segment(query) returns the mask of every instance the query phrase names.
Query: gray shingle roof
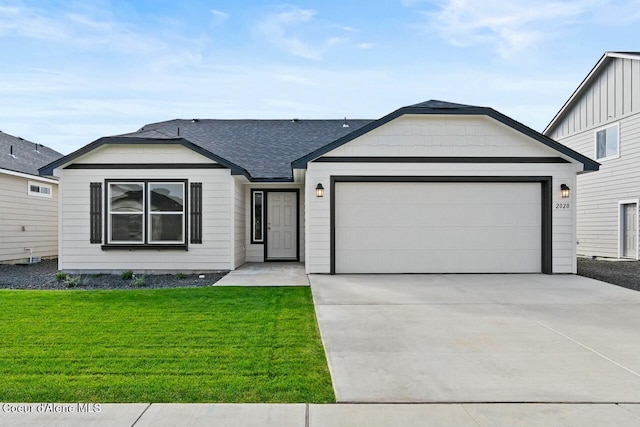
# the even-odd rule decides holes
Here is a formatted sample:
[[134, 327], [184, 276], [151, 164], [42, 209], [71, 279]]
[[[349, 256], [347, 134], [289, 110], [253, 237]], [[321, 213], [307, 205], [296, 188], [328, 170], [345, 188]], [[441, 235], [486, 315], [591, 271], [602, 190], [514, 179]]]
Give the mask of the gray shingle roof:
[[[37, 176], [39, 168], [52, 162], [62, 157], [62, 154], [38, 143], [38, 151], [36, 151], [36, 143], [1, 132], [0, 133], [0, 169], [4, 169], [28, 174]], [[13, 153], [15, 157], [10, 156], [11, 148], [13, 146]]]
[[197, 119], [195, 120], [173, 120], [145, 125], [139, 132], [121, 135], [127, 137], [164, 138], [183, 138], [217, 155], [246, 169], [253, 178], [292, 178], [291, 162], [352, 132], [374, 120], [347, 120], [348, 127], [344, 127], [344, 120], [230, 120]]

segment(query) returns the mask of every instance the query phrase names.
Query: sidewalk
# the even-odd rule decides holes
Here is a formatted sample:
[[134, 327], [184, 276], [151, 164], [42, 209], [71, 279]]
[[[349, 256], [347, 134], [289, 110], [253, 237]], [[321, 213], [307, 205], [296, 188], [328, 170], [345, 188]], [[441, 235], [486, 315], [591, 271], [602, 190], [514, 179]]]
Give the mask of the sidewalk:
[[363, 426], [369, 427], [414, 426], [449, 427], [514, 427], [518, 426], [609, 427], [637, 427], [640, 423], [640, 404], [372, 404], [328, 404], [324, 405], [290, 404], [106, 404], [84, 407], [77, 404], [59, 404], [55, 405], [2, 403], [0, 407], [0, 426], [95, 427], [114, 427], [173, 426], [196, 427], [202, 426], [225, 427], [340, 427]]

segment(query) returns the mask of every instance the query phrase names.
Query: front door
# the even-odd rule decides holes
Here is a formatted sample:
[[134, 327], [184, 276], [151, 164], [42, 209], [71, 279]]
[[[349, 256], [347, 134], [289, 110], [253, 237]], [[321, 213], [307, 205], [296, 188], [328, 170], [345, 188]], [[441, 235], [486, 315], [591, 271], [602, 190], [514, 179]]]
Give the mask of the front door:
[[297, 192], [267, 192], [267, 260], [288, 259], [295, 260], [297, 257]]
[[637, 206], [634, 202], [633, 204], [627, 204], [623, 205], [623, 240], [622, 244], [623, 248], [623, 257], [636, 258], [637, 238], [637, 224], [638, 220], [637, 215]]

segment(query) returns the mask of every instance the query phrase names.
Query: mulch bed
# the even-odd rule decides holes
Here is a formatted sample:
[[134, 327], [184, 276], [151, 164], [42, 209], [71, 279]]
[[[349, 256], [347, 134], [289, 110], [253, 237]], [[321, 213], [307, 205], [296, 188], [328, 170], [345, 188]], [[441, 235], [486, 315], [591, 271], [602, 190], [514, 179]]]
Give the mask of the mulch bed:
[[616, 285], [638, 291], [640, 288], [640, 261], [610, 261], [598, 259], [586, 258], [578, 258], [578, 267], [577, 271], [579, 275], [599, 280]]
[[66, 278], [60, 276], [56, 277], [57, 270], [57, 259], [48, 259], [36, 264], [28, 265], [10, 265], [0, 264], [0, 289], [26, 289], [49, 290], [84, 289], [90, 289], [95, 290], [161, 288], [181, 288], [210, 286], [226, 275], [227, 271], [204, 274], [204, 278], [200, 278], [198, 274], [193, 275], [189, 274], [183, 275], [170, 274], [136, 275], [129, 279], [124, 279], [118, 274], [92, 274], [70, 275]]

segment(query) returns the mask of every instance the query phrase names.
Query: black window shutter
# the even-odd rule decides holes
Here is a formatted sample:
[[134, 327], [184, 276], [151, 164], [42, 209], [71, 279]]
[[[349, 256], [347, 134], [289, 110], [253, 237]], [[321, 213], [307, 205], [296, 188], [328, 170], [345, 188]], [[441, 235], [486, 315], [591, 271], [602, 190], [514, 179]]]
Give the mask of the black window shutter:
[[191, 223], [190, 238], [190, 242], [193, 244], [202, 244], [202, 183], [191, 183], [190, 186]]
[[90, 183], [90, 243], [102, 243], [102, 183]]

